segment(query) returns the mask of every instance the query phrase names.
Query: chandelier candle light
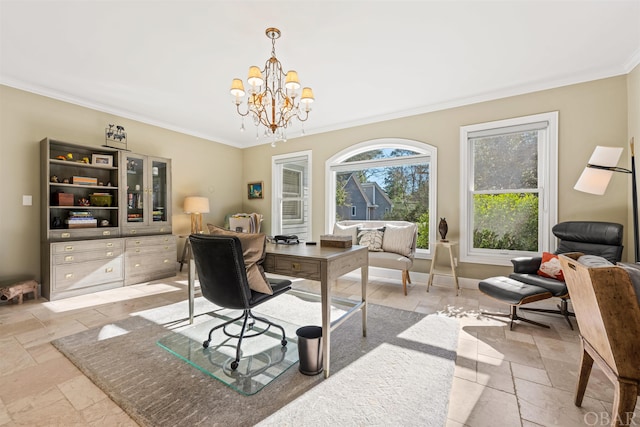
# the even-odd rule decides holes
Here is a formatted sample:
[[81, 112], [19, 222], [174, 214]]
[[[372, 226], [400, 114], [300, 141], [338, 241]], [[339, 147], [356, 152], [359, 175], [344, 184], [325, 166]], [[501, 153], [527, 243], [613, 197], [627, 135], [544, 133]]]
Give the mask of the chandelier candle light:
[[[240, 107], [246, 94], [242, 80], [238, 78], [233, 79], [230, 92], [234, 98], [237, 111], [243, 117], [250, 114], [256, 127], [256, 138], [260, 138], [258, 131], [260, 125], [264, 126], [264, 133], [266, 137], [273, 136], [272, 147], [279, 140], [286, 141], [286, 129], [294, 118], [302, 122], [307, 120], [314, 97], [312, 89], [308, 87], [303, 87], [299, 98], [298, 93], [301, 86], [297, 72], [293, 70], [284, 72], [281, 62], [277, 58], [275, 52], [275, 41], [282, 35], [278, 28], [267, 28], [265, 34], [272, 42], [272, 49], [271, 56], [266, 62], [263, 70], [256, 66], [250, 66], [247, 81], [250, 87], [247, 98], [247, 110], [243, 113]], [[244, 131], [244, 120], [240, 129]], [[301, 132], [304, 134], [304, 127]]]

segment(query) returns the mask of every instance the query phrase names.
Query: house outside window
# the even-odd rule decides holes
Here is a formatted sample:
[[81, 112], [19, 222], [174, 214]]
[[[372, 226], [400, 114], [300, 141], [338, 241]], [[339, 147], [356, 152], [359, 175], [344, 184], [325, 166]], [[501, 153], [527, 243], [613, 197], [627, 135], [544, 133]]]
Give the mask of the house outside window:
[[390, 138], [370, 141], [355, 145], [337, 154], [327, 161], [326, 229], [329, 233], [333, 228], [334, 222], [344, 219], [361, 220], [404, 220], [417, 223], [419, 235], [417, 257], [425, 257], [429, 252], [429, 242], [435, 238], [435, 219], [437, 215], [428, 215], [435, 209], [436, 173], [436, 162], [437, 148], [417, 141]]
[[460, 261], [502, 265], [511, 265], [510, 261], [512, 257], [538, 254], [543, 251], [555, 251], [555, 240], [551, 235], [551, 228], [557, 221], [557, 130], [558, 112], [529, 116], [461, 127], [461, 230]]

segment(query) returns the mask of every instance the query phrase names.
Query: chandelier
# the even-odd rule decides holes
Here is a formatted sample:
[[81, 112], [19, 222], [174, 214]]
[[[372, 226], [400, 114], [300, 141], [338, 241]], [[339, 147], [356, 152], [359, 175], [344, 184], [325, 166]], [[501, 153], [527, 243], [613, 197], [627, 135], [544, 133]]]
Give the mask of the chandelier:
[[[230, 92], [234, 99], [237, 111], [242, 117], [250, 115], [256, 127], [256, 139], [259, 139], [259, 127], [263, 125], [265, 137], [273, 136], [272, 147], [279, 140], [286, 141], [286, 130], [294, 118], [302, 122], [307, 120], [314, 98], [312, 88], [304, 87], [299, 95], [300, 84], [297, 72], [293, 70], [284, 72], [281, 62], [277, 58], [275, 52], [275, 41], [282, 35], [278, 28], [267, 28], [265, 32], [267, 37], [272, 40], [272, 49], [271, 56], [266, 62], [262, 70], [257, 66], [250, 66], [247, 81], [250, 88], [247, 95], [244, 88], [243, 81], [237, 77], [233, 79]], [[240, 111], [246, 93], [247, 108], [245, 112]], [[244, 119], [241, 126], [241, 131], [244, 131]], [[304, 136], [304, 126], [302, 132]]]

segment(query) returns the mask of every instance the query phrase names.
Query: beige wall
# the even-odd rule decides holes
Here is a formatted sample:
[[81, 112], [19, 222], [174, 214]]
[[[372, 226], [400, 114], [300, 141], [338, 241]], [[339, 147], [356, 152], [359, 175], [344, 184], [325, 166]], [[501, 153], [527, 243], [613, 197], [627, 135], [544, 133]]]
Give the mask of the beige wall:
[[[449, 237], [455, 239], [459, 233], [459, 127], [464, 125], [559, 110], [559, 220], [597, 220], [619, 222], [625, 226], [625, 237], [630, 236], [629, 178], [622, 174], [615, 174], [605, 196], [595, 196], [576, 192], [572, 188], [596, 145], [624, 146], [623, 158], [628, 159], [628, 140], [634, 134], [639, 145], [640, 66], [628, 75], [606, 79], [363, 126], [290, 140], [273, 148], [269, 144], [241, 150], [0, 85], [0, 237], [0, 280], [23, 274], [39, 275], [39, 141], [45, 137], [91, 145], [102, 145], [106, 123], [115, 123], [126, 127], [130, 149], [135, 152], [171, 158], [173, 163], [173, 207], [174, 234], [183, 234], [189, 231], [189, 218], [182, 213], [182, 201], [186, 195], [205, 195], [211, 199], [212, 212], [205, 215], [204, 222], [222, 224], [225, 214], [238, 211], [255, 211], [265, 215], [264, 232], [270, 232], [271, 155], [313, 149], [313, 235], [316, 240], [324, 231], [325, 179], [325, 161], [336, 153], [354, 144], [372, 139], [391, 137], [415, 139], [438, 147], [438, 216], [447, 217], [450, 229]], [[459, 274], [464, 277], [479, 278], [508, 273], [509, 268], [462, 263]], [[252, 181], [265, 181], [265, 199], [250, 201], [246, 199], [246, 184]], [[429, 261], [421, 260], [416, 263], [415, 271], [428, 272]], [[33, 195], [33, 206], [22, 206], [22, 195]], [[634, 241], [629, 237], [625, 245], [630, 249]], [[315, 109], [331, 108], [319, 102]], [[628, 166], [628, 160], [622, 160], [619, 166]], [[626, 249], [624, 257], [633, 255]]]
[[[627, 82], [628, 100], [627, 104], [628, 112], [628, 135], [627, 142], [634, 138], [635, 156], [640, 158], [640, 65], [637, 65], [633, 71], [627, 75]], [[629, 219], [629, 231], [631, 236], [633, 225], [633, 216], [632, 205], [630, 202], [628, 211]], [[633, 238], [630, 237], [627, 243], [629, 248], [628, 255], [629, 260], [632, 260], [633, 254]], [[640, 187], [640, 177], [636, 177], [638, 189]], [[629, 190], [629, 198], [631, 201], [631, 187]], [[636, 167], [638, 166], [636, 161]]]
[[[39, 141], [46, 137], [89, 145], [100, 145], [104, 143], [104, 128], [109, 122], [121, 125], [127, 130], [129, 149], [134, 152], [171, 158], [173, 170], [173, 214], [174, 234], [187, 234], [190, 229], [189, 216], [182, 213], [182, 202], [187, 195], [199, 195], [210, 197], [211, 213], [204, 215], [203, 222], [223, 223], [224, 214], [241, 210], [244, 192], [242, 173], [242, 150], [152, 126], [0, 85], [0, 191], [0, 280], [26, 274], [40, 278], [39, 232], [40, 199], [39, 182]], [[33, 206], [22, 206], [22, 195], [33, 195]], [[178, 255], [184, 242], [180, 238]]]
[[[580, 84], [394, 120], [290, 140], [274, 148], [264, 145], [246, 149], [244, 155], [244, 181], [265, 180], [265, 199], [245, 204], [245, 210], [254, 210], [265, 215], [265, 230], [269, 230], [270, 213], [271, 165], [267, 160], [273, 155], [304, 150], [313, 150], [313, 225], [313, 234], [315, 239], [325, 232], [325, 183], [324, 179], [325, 161], [336, 153], [354, 144], [373, 139], [391, 137], [415, 139], [438, 147], [438, 188], [437, 217], [446, 217], [449, 225], [449, 238], [456, 239], [459, 234], [459, 163], [459, 126], [559, 110], [559, 221], [574, 220], [596, 220], [622, 223], [628, 232], [628, 198], [629, 178], [622, 174], [615, 174], [605, 196], [595, 196], [572, 190], [574, 185], [596, 145], [625, 146], [624, 158], [628, 158], [627, 137], [627, 75]], [[473, 264], [461, 264], [459, 270], [461, 277], [481, 278], [510, 272], [510, 268]], [[429, 261], [421, 260], [414, 266], [415, 271], [428, 272]], [[316, 108], [331, 108], [320, 104]], [[634, 243], [630, 239], [627, 248]], [[621, 166], [628, 162], [623, 160]]]

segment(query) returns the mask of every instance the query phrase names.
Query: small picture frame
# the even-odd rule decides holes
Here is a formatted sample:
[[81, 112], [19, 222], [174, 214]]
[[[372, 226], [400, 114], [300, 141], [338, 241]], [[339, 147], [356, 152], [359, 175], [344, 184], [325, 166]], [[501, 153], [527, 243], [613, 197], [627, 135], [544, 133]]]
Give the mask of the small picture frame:
[[111, 155], [97, 154], [93, 154], [92, 157], [92, 163], [94, 166], [105, 167], [112, 167], [113, 165], [113, 156]]
[[263, 189], [263, 182], [252, 182], [248, 184], [248, 199], [262, 199], [264, 198]]

